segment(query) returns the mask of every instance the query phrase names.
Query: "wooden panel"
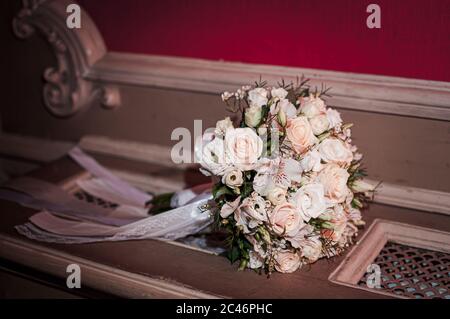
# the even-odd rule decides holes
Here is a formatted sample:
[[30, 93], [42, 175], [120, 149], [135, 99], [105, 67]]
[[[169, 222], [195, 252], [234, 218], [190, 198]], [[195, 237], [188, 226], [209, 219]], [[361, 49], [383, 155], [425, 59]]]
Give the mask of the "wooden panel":
[[[345, 256], [316, 262], [312, 267], [306, 267], [293, 274], [275, 274], [269, 279], [252, 271], [236, 272], [237, 266], [231, 266], [224, 257], [215, 256], [158, 241], [151, 240], [73, 245], [63, 245], [36, 243], [19, 236], [14, 230], [12, 226], [25, 222], [33, 211], [8, 202], [1, 202], [0, 229], [0, 233], [16, 240], [24, 241], [29, 245], [36, 245], [44, 253], [47, 248], [69, 258], [80, 258], [87, 261], [96, 267], [109, 267], [132, 274], [131, 277], [137, 274], [162, 281], [214, 295], [238, 298], [353, 298], [379, 298], [380, 295], [365, 291], [335, 284], [328, 281], [328, 277]], [[417, 211], [374, 204], [364, 214], [369, 226], [375, 218], [384, 218], [450, 232], [450, 224], [447, 216], [421, 213]], [[32, 174], [50, 181], [57, 182], [81, 171], [71, 160], [63, 159]], [[123, 296], [136, 292], [136, 286], [132, 285], [119, 291], [113, 290]], [[8, 255], [12, 258], [22, 259], [24, 263], [34, 263], [36, 259], [25, 260], [10, 251]], [[102, 280], [109, 282], [106, 272]], [[111, 286], [101, 286], [106, 289]]]

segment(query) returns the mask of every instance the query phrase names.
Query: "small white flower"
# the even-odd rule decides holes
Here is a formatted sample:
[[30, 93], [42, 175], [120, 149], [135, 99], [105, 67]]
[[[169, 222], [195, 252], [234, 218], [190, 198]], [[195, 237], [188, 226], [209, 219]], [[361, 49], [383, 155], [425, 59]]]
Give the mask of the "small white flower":
[[221, 97], [224, 102], [231, 98], [234, 94], [227, 91], [226, 91], [222, 93]]
[[249, 253], [249, 260], [248, 267], [252, 269], [256, 269], [261, 268], [264, 264], [264, 258], [259, 254], [252, 250]]
[[243, 182], [243, 175], [241, 171], [238, 169], [232, 168], [227, 170], [224, 174], [222, 178], [222, 183], [223, 183], [232, 189], [236, 190], [238, 191], [240, 186], [242, 186]]
[[359, 161], [362, 159], [363, 155], [360, 153], [355, 153], [354, 155], [354, 159], [355, 161]]
[[240, 89], [238, 89], [235, 95], [238, 99], [243, 99], [245, 96], [246, 92]]

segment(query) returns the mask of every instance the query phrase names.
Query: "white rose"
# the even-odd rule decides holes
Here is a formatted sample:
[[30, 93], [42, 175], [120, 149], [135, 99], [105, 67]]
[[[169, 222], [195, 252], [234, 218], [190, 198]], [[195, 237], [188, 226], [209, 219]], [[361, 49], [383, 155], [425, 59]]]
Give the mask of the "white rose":
[[346, 198], [350, 191], [347, 186], [347, 182], [349, 177], [349, 173], [344, 169], [335, 164], [327, 164], [319, 174], [317, 180], [324, 186], [325, 196], [327, 199], [327, 201], [333, 204], [340, 203], [344, 202]]
[[215, 134], [215, 135], [219, 137], [223, 137], [228, 129], [233, 128], [233, 124], [230, 118], [231, 117], [226, 117], [225, 119], [221, 120], [216, 123]]
[[323, 160], [328, 163], [346, 164], [351, 162], [353, 159], [353, 153], [345, 145], [341, 140], [334, 138], [325, 139], [319, 146], [318, 150]]
[[321, 114], [325, 114], [326, 110], [326, 107], [324, 101], [318, 97], [314, 97], [313, 95], [309, 95], [311, 96], [302, 99], [300, 106], [300, 110], [306, 117], [311, 118]]
[[255, 127], [260, 123], [262, 116], [262, 112], [261, 107], [257, 106], [251, 106], [245, 110], [245, 122], [247, 126], [251, 127]]
[[254, 192], [251, 196], [244, 199], [242, 203], [236, 211], [234, 216], [236, 221], [236, 225], [239, 225], [243, 227], [244, 233], [249, 233], [251, 228], [252, 229], [256, 227], [267, 220], [266, 201], [260, 196], [259, 196]]
[[270, 191], [267, 197], [270, 202], [274, 205], [278, 205], [281, 204], [286, 201], [286, 189], [280, 188], [281, 187], [276, 187]]
[[224, 174], [222, 178], [222, 183], [233, 189], [239, 189], [240, 185], [241, 187], [243, 183], [243, 176], [242, 172], [238, 169], [228, 169]]
[[302, 153], [309, 147], [315, 144], [318, 140], [314, 135], [311, 127], [306, 117], [300, 116], [296, 118], [288, 121], [286, 128], [287, 139], [291, 142], [293, 150], [298, 153]]
[[310, 123], [312, 130], [315, 135], [319, 135], [329, 129], [330, 125], [329, 121], [326, 115], [322, 114], [320, 115], [318, 115], [310, 119]]
[[304, 221], [308, 222], [312, 218], [316, 218], [324, 212], [326, 208], [326, 203], [324, 195], [324, 189], [323, 185], [319, 184], [307, 184], [298, 189], [294, 195], [292, 196], [291, 201], [296, 207], [298, 211], [302, 217]]
[[330, 124], [330, 127], [333, 128], [340, 127], [342, 123], [342, 120], [339, 112], [333, 109], [329, 108], [326, 112], [326, 115]]
[[250, 106], [255, 106], [260, 107], [267, 104], [268, 100], [267, 95], [268, 92], [263, 88], [256, 88], [248, 92], [248, 98]]
[[270, 114], [275, 115], [282, 111], [285, 115], [287, 119], [291, 119], [296, 117], [297, 113], [297, 109], [295, 107], [290, 101], [286, 99], [283, 99], [271, 105], [270, 110]]
[[199, 160], [200, 164], [214, 175], [222, 175], [228, 167], [225, 160], [224, 148], [224, 144], [223, 140], [219, 138], [215, 138], [215, 139], [205, 145], [203, 148], [202, 156]]
[[275, 269], [280, 272], [283, 273], [291, 273], [295, 271], [299, 268], [301, 264], [300, 257], [297, 253], [289, 251], [290, 250], [284, 250], [277, 252], [275, 255]]
[[250, 128], [237, 128], [235, 129], [229, 129], [226, 133], [224, 141], [225, 150], [225, 154], [227, 162], [244, 171], [253, 169], [263, 151], [263, 142], [259, 136]]
[[300, 162], [302, 169], [306, 172], [312, 171], [314, 172], [318, 172], [322, 169], [321, 158], [320, 154], [319, 153], [316, 149], [310, 151], [304, 156]]
[[285, 99], [285, 98], [288, 94], [288, 92], [283, 88], [274, 88], [271, 90], [271, 94], [272, 98], [278, 99], [280, 100]]
[[301, 243], [303, 244], [301, 251], [301, 256], [307, 259], [311, 263], [313, 263], [318, 260], [321, 254], [322, 250], [322, 243], [317, 235], [313, 237], [309, 237]]

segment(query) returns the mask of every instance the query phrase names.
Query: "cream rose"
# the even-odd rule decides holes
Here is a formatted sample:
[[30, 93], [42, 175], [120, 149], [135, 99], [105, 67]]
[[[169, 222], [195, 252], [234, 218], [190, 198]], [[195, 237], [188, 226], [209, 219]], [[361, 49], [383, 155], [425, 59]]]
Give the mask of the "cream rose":
[[222, 183], [233, 189], [238, 190], [241, 185], [242, 187], [243, 181], [243, 176], [242, 172], [238, 169], [228, 169], [224, 174], [222, 178]]
[[311, 127], [306, 117], [301, 116], [294, 119], [288, 121], [286, 128], [286, 132], [288, 140], [290, 141], [295, 152], [300, 153], [304, 152], [307, 148], [315, 144], [318, 140], [314, 135]]
[[318, 260], [321, 254], [322, 250], [322, 243], [318, 237], [319, 236], [313, 236], [315, 237], [310, 237], [303, 241], [303, 245], [301, 249], [301, 256], [307, 259], [311, 263], [312, 263]]
[[276, 187], [270, 191], [267, 197], [270, 202], [274, 205], [278, 205], [284, 203], [286, 200], [286, 189], [280, 188], [281, 187]]
[[294, 237], [302, 227], [304, 224], [298, 212], [297, 213], [293, 204], [286, 202], [285, 203], [275, 206], [269, 214], [269, 221], [272, 226], [273, 231], [277, 234], [282, 235], [288, 237]]
[[321, 114], [325, 114], [326, 110], [326, 107], [324, 101], [318, 97], [314, 97], [313, 95], [309, 95], [311, 96], [302, 99], [301, 101], [300, 108], [300, 112], [304, 114], [307, 118], [312, 118], [316, 116]]
[[346, 164], [350, 163], [353, 159], [353, 154], [350, 149], [348, 149], [342, 141], [338, 139], [334, 138], [328, 138], [321, 142], [318, 148], [318, 150], [323, 160], [328, 163]]
[[300, 257], [297, 253], [289, 251], [290, 250], [284, 250], [277, 252], [275, 255], [275, 269], [280, 272], [283, 273], [291, 273], [295, 271], [299, 268], [301, 264]]
[[347, 186], [347, 182], [349, 177], [349, 173], [344, 169], [335, 164], [327, 164], [322, 171], [318, 174], [317, 180], [324, 186], [325, 196], [328, 202], [333, 204], [340, 203], [344, 202], [346, 198], [350, 191]]
[[253, 169], [262, 153], [263, 147], [263, 142], [259, 136], [250, 128], [237, 128], [235, 129], [229, 129], [226, 133], [224, 141], [225, 153], [227, 162], [244, 171]]
[[260, 107], [267, 104], [268, 100], [267, 96], [268, 92], [263, 88], [256, 88], [254, 89], [249, 91], [248, 94], [248, 98], [250, 105], [251, 106], [255, 106]]
[[251, 106], [245, 110], [245, 122], [247, 126], [251, 127], [255, 127], [260, 123], [262, 116], [262, 112], [261, 107], [257, 106]]
[[319, 135], [323, 133], [327, 130], [329, 129], [330, 125], [329, 121], [326, 115], [322, 114], [314, 117], [309, 120], [312, 130], [315, 135]]
[[301, 187], [291, 198], [291, 202], [296, 206], [297, 210], [300, 214], [304, 221], [308, 222], [312, 218], [316, 218], [324, 212], [327, 206], [326, 205], [324, 194], [324, 188], [322, 184], [315, 183], [317, 184], [308, 184]]

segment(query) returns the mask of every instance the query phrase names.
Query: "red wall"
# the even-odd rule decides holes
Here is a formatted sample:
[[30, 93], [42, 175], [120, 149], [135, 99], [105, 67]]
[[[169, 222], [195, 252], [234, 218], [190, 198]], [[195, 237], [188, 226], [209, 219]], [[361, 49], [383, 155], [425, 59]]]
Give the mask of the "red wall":
[[[139, 0], [80, 0], [81, 5], [90, 13], [103, 35], [109, 49], [115, 51], [178, 56], [303, 67], [428, 79], [450, 81], [450, 0], [336, 0], [332, 1], [302, 0], [223, 0], [219, 1], [205, 0], [161, 0], [157, 1]], [[372, 2], [381, 6], [381, 29], [367, 29], [366, 24], [366, 6]]]

